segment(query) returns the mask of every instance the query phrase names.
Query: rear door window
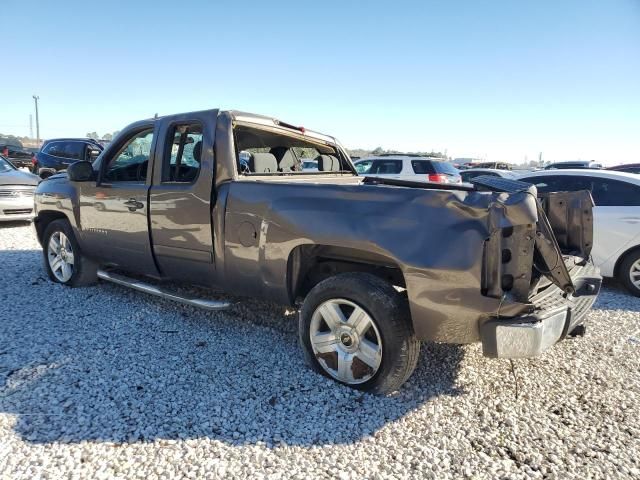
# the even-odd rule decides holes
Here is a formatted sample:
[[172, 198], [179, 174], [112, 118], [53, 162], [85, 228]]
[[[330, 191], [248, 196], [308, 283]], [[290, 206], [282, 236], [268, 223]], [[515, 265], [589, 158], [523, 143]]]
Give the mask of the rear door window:
[[191, 183], [196, 179], [200, 170], [202, 151], [202, 146], [203, 130], [201, 125], [197, 123], [183, 124], [176, 125], [170, 129], [168, 136], [168, 143], [165, 151], [162, 174], [162, 182], [170, 182]]
[[594, 202], [597, 206], [640, 206], [640, 187], [632, 184], [616, 180], [603, 178], [593, 178], [591, 191]]
[[373, 174], [399, 174], [402, 170], [402, 160], [374, 160], [369, 171], [366, 173]]
[[80, 142], [63, 142], [64, 147], [62, 156], [65, 158], [75, 160], [80, 160], [84, 159], [84, 153], [85, 147], [84, 143]]
[[539, 192], [547, 193], [551, 192], [587, 190], [591, 192], [594, 202], [596, 206], [640, 206], [640, 186], [629, 183], [611, 179], [582, 176], [570, 176], [545, 176], [524, 178], [522, 181], [535, 184]]
[[565, 191], [591, 190], [591, 185], [587, 178], [569, 176], [553, 175], [549, 175], [547, 176], [543, 176], [523, 178], [522, 181], [536, 185], [538, 192], [545, 193]]

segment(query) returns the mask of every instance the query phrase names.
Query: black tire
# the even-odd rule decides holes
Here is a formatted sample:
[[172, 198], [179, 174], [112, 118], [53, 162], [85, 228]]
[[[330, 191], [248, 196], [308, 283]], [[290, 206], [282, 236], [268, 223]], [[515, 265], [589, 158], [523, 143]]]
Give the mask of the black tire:
[[[83, 255], [78, 244], [70, 224], [67, 220], [59, 219], [51, 222], [46, 228], [43, 237], [43, 259], [45, 268], [50, 279], [54, 282], [73, 287], [79, 287], [91, 285], [97, 282], [97, 272], [98, 266], [96, 262]], [[52, 270], [49, 259], [49, 254], [48, 249], [51, 238], [56, 232], [62, 232], [70, 242], [73, 255], [73, 260], [72, 273], [69, 279], [64, 281], [57, 277]]]
[[636, 250], [627, 254], [624, 258], [619, 267], [617, 278], [633, 296], [640, 297], [640, 289], [631, 282], [630, 274], [634, 264], [640, 260], [640, 250]]
[[[299, 316], [299, 340], [307, 363], [313, 370], [354, 388], [378, 394], [386, 394], [398, 390], [414, 371], [419, 357], [420, 343], [415, 337], [411, 324], [407, 300], [392, 285], [373, 275], [366, 273], [342, 273], [329, 278], [317, 284], [306, 297]], [[363, 383], [346, 383], [331, 375], [320, 363], [314, 352], [310, 336], [312, 319], [316, 309], [326, 302], [333, 299], [348, 300], [364, 310], [369, 316], [376, 328], [382, 342], [382, 354], [379, 366], [374, 375]]]

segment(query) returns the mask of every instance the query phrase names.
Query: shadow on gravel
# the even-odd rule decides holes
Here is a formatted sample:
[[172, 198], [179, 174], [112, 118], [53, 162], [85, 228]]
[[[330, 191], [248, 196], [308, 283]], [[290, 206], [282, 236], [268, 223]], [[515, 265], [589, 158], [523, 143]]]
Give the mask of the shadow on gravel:
[[208, 438], [232, 444], [303, 445], [350, 444], [375, 433], [386, 424], [399, 419], [434, 397], [462, 394], [456, 387], [457, 372], [465, 350], [461, 346], [424, 344], [417, 371], [401, 391], [389, 397], [377, 397], [341, 386], [305, 368], [297, 342], [297, 314], [265, 302], [245, 300], [227, 312], [206, 312], [160, 300], [110, 284], [82, 289], [71, 289], [50, 283], [44, 274], [38, 251], [0, 251], [0, 261], [4, 273], [0, 278], [0, 326], [0, 413], [15, 415], [14, 432], [32, 443], [99, 441], [119, 443]]

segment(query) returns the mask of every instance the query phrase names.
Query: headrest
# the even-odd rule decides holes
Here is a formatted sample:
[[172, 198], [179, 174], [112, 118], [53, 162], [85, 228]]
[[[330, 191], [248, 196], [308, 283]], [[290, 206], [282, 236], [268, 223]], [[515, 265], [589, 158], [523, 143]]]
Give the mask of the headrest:
[[270, 153], [252, 153], [249, 160], [249, 168], [252, 173], [274, 173], [278, 171], [278, 164], [274, 155]]
[[330, 155], [320, 155], [317, 157], [318, 165], [318, 171], [340, 171], [340, 165], [339, 161], [336, 156]]

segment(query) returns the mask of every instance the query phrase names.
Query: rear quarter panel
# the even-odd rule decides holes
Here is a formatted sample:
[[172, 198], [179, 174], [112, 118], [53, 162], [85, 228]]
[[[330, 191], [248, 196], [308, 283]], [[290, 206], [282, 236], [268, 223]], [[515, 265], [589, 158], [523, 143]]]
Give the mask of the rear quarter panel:
[[287, 286], [287, 268], [289, 257], [294, 248], [302, 244], [335, 246], [370, 252], [387, 259], [400, 268], [405, 278], [414, 327], [419, 338], [464, 343], [478, 340], [478, 319], [483, 314], [497, 311], [499, 299], [486, 297], [481, 294], [483, 243], [494, 227], [535, 221], [529, 213], [516, 209], [513, 218], [505, 214], [501, 194], [364, 185], [341, 185], [302, 183], [271, 183], [251, 180], [232, 182], [229, 187], [225, 220], [224, 280], [228, 288], [251, 295], [269, 298], [284, 303], [291, 303]]

